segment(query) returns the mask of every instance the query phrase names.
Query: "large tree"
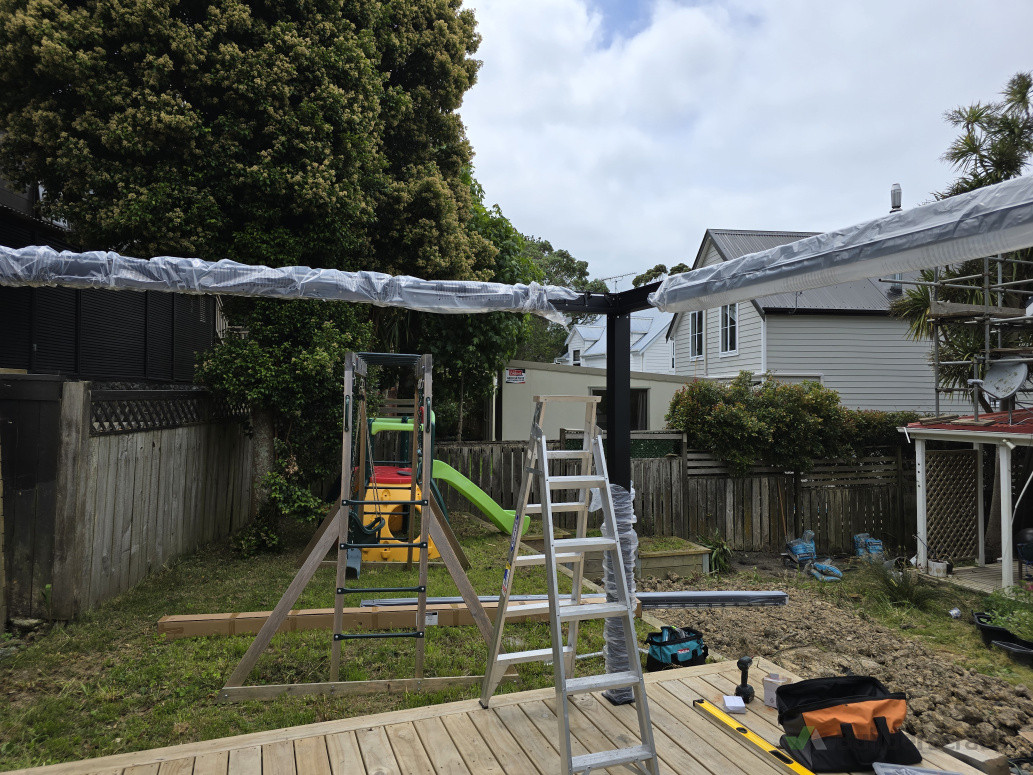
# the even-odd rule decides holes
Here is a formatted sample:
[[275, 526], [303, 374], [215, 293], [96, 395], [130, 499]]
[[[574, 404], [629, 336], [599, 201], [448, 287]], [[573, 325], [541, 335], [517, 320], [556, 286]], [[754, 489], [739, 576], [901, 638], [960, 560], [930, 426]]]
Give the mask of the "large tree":
[[[477, 75], [475, 17], [456, 0], [254, 0], [0, 0], [0, 175], [19, 185], [43, 184], [42, 213], [66, 221], [80, 246], [143, 256], [177, 254], [264, 264], [376, 270], [455, 280], [496, 276], [497, 249], [478, 227], [468, 171], [472, 153], [456, 109]], [[340, 416], [327, 408], [339, 401], [339, 359], [346, 348], [373, 345], [369, 309], [347, 310], [332, 305], [239, 300], [225, 307], [232, 321], [249, 330], [249, 338], [228, 340], [207, 356], [201, 374], [208, 383], [252, 404], [256, 424], [276, 434], [278, 455], [271, 486], [282, 511], [299, 511], [309, 483], [324, 476]]]

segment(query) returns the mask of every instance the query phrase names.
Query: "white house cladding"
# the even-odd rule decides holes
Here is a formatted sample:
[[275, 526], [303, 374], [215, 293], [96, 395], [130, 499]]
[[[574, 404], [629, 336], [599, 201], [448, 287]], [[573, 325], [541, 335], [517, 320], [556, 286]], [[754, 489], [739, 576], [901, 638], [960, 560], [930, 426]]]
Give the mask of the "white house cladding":
[[[933, 404], [933, 375], [929, 360], [930, 344], [907, 339], [907, 323], [889, 316], [889, 306], [897, 292], [891, 284], [865, 279], [805, 291], [784, 293], [709, 309], [676, 314], [666, 336], [674, 345], [675, 373], [690, 378], [729, 379], [744, 370], [786, 381], [817, 380], [840, 393], [844, 405], [852, 408], [931, 411]], [[734, 259], [813, 236], [803, 232], [726, 230], [708, 229], [702, 242], [692, 269], [715, 266]]]

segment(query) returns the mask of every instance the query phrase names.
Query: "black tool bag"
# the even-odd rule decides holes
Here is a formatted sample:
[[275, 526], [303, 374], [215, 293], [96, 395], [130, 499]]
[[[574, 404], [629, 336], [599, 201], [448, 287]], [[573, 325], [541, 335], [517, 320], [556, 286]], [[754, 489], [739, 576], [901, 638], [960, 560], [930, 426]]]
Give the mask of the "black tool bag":
[[806, 680], [782, 686], [776, 690], [778, 721], [785, 731], [779, 744], [802, 764], [815, 772], [870, 770], [874, 762], [908, 765], [921, 763], [922, 756], [902, 729], [906, 714], [906, 694], [892, 693], [877, 679], [867, 676], [844, 676]]
[[709, 652], [708, 648], [703, 642], [701, 633], [690, 628], [676, 628], [665, 625], [660, 632], [648, 634], [646, 640], [648, 647], [646, 670], [650, 672], [685, 666], [704, 665]]

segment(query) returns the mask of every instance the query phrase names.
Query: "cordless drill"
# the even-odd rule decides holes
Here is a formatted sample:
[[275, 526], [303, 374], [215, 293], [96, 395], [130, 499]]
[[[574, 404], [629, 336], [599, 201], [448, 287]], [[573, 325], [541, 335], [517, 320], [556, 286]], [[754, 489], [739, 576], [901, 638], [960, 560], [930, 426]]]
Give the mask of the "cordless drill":
[[752, 658], [743, 655], [737, 662], [737, 666], [741, 672], [741, 683], [735, 687], [735, 695], [741, 697], [746, 704], [750, 703], [755, 695], [755, 691], [753, 687], [748, 684], [748, 677], [749, 669], [752, 664]]

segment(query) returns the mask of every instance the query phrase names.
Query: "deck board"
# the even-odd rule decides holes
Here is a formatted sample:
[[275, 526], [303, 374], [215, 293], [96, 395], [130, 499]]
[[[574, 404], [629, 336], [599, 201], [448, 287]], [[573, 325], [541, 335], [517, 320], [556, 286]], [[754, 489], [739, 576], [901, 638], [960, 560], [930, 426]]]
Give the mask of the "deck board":
[[[25, 775], [315, 775], [407, 775], [411, 773], [474, 775], [554, 775], [559, 769], [555, 691], [549, 688], [495, 696], [488, 711], [471, 700], [314, 724], [19, 771]], [[732, 692], [740, 677], [733, 661], [646, 675], [656, 748], [664, 773], [692, 772], [701, 775], [774, 775], [785, 771], [768, 756], [692, 706], [700, 696], [720, 706], [722, 694]], [[632, 705], [613, 706], [598, 693], [577, 696], [569, 705], [573, 755], [638, 744], [637, 713]], [[749, 705], [741, 723], [775, 745], [781, 735], [776, 712], [758, 700]], [[923, 744], [924, 764], [970, 775], [978, 772], [940, 750]], [[757, 661], [750, 681], [757, 688], [766, 671], [788, 672], [762, 659]]]

